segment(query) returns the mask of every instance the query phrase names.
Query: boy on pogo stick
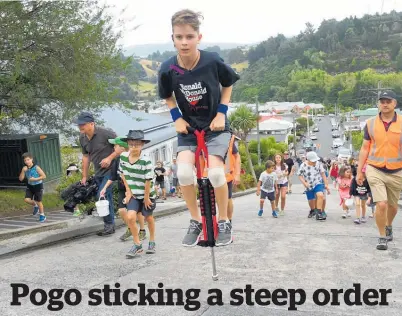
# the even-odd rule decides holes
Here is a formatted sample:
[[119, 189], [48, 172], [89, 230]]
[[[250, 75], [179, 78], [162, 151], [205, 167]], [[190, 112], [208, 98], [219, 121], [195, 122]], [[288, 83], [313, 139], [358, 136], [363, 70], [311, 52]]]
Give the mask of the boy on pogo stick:
[[226, 115], [231, 96], [233, 84], [240, 78], [234, 70], [224, 63], [218, 54], [197, 49], [202, 36], [199, 31], [201, 15], [190, 10], [183, 10], [174, 14], [172, 18], [172, 38], [174, 45], [178, 52], [177, 56], [171, 57], [161, 65], [158, 81], [159, 85], [159, 96], [167, 102], [178, 136], [177, 176], [187, 206], [191, 215], [190, 225], [182, 242], [183, 246], [193, 247], [197, 245], [202, 232], [202, 226], [200, 213], [198, 209], [193, 170], [195, 162], [196, 136], [187, 132], [187, 125], [197, 129], [205, 129], [209, 127], [211, 131], [206, 134], [206, 140], [209, 157], [208, 177], [214, 189], [219, 212], [218, 230], [219, 231], [215, 246], [223, 246], [232, 243], [232, 228], [227, 216], [228, 196], [228, 188], [225, 175], [224, 162], [231, 136], [229, 129], [229, 122]]

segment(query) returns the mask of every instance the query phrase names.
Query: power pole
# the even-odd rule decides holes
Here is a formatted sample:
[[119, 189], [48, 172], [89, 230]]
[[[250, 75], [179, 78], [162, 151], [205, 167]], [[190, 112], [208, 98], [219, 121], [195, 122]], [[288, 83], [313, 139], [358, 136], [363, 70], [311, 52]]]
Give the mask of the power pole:
[[261, 155], [260, 140], [259, 123], [259, 105], [258, 96], [256, 96], [256, 103], [257, 121], [257, 140], [258, 146], [257, 144], [258, 150], [258, 165], [261, 165]]
[[382, 83], [380, 80], [377, 84], [377, 88], [369, 89], [362, 89], [362, 91], [367, 91], [377, 95], [377, 102], [380, 97], [382, 91], [391, 90], [392, 90], [392, 88], [386, 87], [382, 87]]

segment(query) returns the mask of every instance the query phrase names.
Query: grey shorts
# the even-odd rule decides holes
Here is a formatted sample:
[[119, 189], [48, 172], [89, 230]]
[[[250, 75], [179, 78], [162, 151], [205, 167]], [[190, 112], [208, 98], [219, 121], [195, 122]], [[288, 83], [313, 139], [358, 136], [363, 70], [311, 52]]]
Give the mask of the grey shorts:
[[[218, 156], [225, 160], [229, 145], [231, 137], [231, 133], [227, 131], [222, 132], [211, 132], [207, 133], [206, 138], [206, 143], [209, 155]], [[178, 144], [177, 153], [184, 151], [190, 150], [195, 153], [197, 146], [196, 138], [194, 134], [178, 134]]]
[[178, 178], [173, 178], [173, 187], [175, 187], [179, 186]]
[[160, 187], [160, 189], [164, 189], [165, 187], [165, 182], [164, 181], [160, 182], [159, 181], [155, 181], [155, 185]]
[[264, 200], [268, 198], [269, 201], [275, 201], [275, 192], [266, 192], [262, 190], [261, 189], [260, 198], [262, 200]]
[[149, 209], [146, 209], [144, 203], [143, 204], [143, 199], [139, 199], [131, 198], [128, 204], [127, 205], [127, 211], [130, 211], [141, 212], [144, 217], [151, 216], [153, 215], [153, 211], [155, 210], [156, 204], [154, 199], [150, 199], [153, 204]]

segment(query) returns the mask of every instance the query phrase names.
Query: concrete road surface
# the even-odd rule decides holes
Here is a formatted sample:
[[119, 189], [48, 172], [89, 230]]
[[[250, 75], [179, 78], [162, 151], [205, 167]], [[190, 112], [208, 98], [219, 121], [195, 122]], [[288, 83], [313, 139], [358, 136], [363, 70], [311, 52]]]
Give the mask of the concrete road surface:
[[[373, 219], [359, 226], [353, 224], [352, 219], [342, 219], [338, 196], [334, 193], [328, 197], [328, 218], [326, 223], [307, 218], [307, 204], [300, 185], [294, 187], [294, 193], [289, 195], [285, 216], [275, 219], [271, 217], [267, 205], [263, 217], [257, 217], [258, 199], [254, 194], [235, 199], [234, 244], [215, 249], [219, 276], [218, 282], [211, 279], [211, 261], [209, 248], [184, 248], [180, 244], [190, 218], [186, 212], [157, 220], [157, 253], [129, 260], [124, 257], [132, 242], [121, 242], [117, 239], [124, 229], [119, 229], [114, 237], [102, 238], [93, 236], [64, 243], [1, 260], [0, 281], [0, 315], [75, 315], [169, 315], [173, 316], [188, 315], [289, 315], [401, 315], [402, 306], [402, 253], [399, 244], [401, 221], [398, 215], [394, 226], [395, 238], [388, 251], [379, 251], [375, 249], [377, 233]], [[141, 287], [140, 283], [144, 284], [145, 289], [159, 289], [161, 306], [138, 305], [106, 306], [116, 301], [97, 289], [103, 289], [105, 285], [124, 291]], [[46, 294], [51, 289], [76, 289], [76, 294], [70, 291], [59, 301], [75, 303], [77, 293], [82, 295], [82, 301], [76, 306], [52, 304]], [[366, 301], [362, 306], [347, 306], [343, 292], [354, 287], [354, 283], [361, 285], [356, 297], [347, 292], [346, 301]], [[28, 288], [15, 286], [15, 291], [23, 296], [19, 300], [22, 306], [9, 306], [12, 299], [12, 283], [25, 284]], [[215, 299], [208, 300], [208, 289], [220, 289], [222, 296], [222, 306], [213, 306]], [[173, 303], [180, 302], [179, 298], [167, 289], [175, 289], [183, 295], [183, 305], [163, 306], [163, 300], [171, 299]], [[313, 300], [313, 294], [318, 288], [328, 292], [328, 298], [322, 293], [315, 298], [328, 304], [319, 307]], [[118, 299], [128, 304], [140, 296], [127, 292]], [[366, 302], [389, 303], [384, 306], [368, 306]], [[30, 294], [32, 300], [36, 299], [37, 307], [30, 302]], [[338, 297], [339, 305], [330, 305], [334, 301]], [[231, 300], [241, 305], [235, 306], [230, 305]], [[61, 310], [51, 312], [52, 306]], [[289, 312], [293, 305], [298, 310]], [[157, 293], [152, 297], [158, 301]], [[88, 301], [99, 306], [91, 306]]]

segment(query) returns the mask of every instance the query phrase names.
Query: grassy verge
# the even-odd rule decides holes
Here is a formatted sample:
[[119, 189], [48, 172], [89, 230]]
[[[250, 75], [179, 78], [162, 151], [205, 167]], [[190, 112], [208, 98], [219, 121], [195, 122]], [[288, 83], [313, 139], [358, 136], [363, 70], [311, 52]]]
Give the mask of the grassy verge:
[[240, 72], [247, 68], [248, 68], [249, 64], [248, 66], [248, 61], [245, 61], [245, 62], [233, 64], [231, 65], [233, 69], [234, 68], [237, 72]]
[[144, 81], [139, 81], [139, 83], [138, 85], [134, 85], [130, 86], [135, 90], [138, 91], [141, 96], [147, 96], [148, 94], [155, 95], [155, 90], [156, 84], [150, 82]]
[[[5, 217], [23, 215], [27, 215], [32, 214], [32, 207], [24, 202], [25, 192], [24, 190], [0, 190], [0, 218]], [[48, 193], [43, 195], [43, 201], [45, 209], [45, 212], [56, 210], [63, 209], [63, 201], [59, 197], [58, 193]]]

